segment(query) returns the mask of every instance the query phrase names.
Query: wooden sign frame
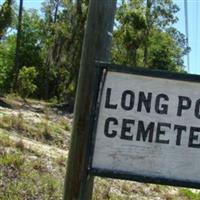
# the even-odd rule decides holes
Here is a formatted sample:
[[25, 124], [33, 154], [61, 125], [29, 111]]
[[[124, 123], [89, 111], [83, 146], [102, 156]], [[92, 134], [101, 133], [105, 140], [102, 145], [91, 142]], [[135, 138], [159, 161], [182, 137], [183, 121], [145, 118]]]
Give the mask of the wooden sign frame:
[[95, 142], [97, 125], [98, 121], [98, 116], [100, 107], [100, 103], [102, 95], [102, 89], [105, 81], [105, 77], [108, 71], [125, 73], [126, 74], [131, 74], [152, 77], [182, 81], [200, 83], [200, 75], [195, 75], [179, 73], [166, 72], [158, 70], [152, 70], [141, 68], [135, 68], [112, 64], [97, 62], [96, 65], [96, 82], [94, 86], [95, 94], [93, 98], [93, 112], [91, 115], [91, 137], [89, 142], [90, 146], [88, 149], [88, 158], [89, 160], [88, 173], [94, 176], [98, 176], [112, 178], [122, 179], [126, 180], [130, 180], [147, 183], [153, 183], [166, 185], [186, 187], [195, 188], [200, 189], [200, 181], [185, 180], [181, 180], [161, 177], [157, 176], [145, 175], [140, 175], [132, 173], [126, 173], [123, 171], [102, 169], [97, 167], [97, 168], [92, 167], [92, 161], [93, 159]]

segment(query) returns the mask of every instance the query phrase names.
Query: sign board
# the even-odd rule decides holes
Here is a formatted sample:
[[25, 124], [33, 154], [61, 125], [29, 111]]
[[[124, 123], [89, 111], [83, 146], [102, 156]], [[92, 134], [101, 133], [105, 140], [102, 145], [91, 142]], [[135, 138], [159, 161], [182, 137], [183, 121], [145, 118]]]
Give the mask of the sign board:
[[125, 67], [103, 64], [98, 69], [99, 73], [98, 92], [98, 98], [96, 103], [96, 114], [91, 157], [90, 173], [101, 176], [148, 182], [189, 187], [199, 188], [200, 184], [200, 77], [196, 75], [192, 75], [169, 73], [139, 69], [134, 69]]

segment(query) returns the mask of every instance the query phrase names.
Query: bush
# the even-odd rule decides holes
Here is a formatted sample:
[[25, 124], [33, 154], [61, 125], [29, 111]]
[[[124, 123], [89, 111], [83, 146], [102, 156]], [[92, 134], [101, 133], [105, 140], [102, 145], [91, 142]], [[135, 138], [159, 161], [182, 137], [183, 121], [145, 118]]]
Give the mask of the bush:
[[35, 79], [37, 75], [37, 71], [36, 71], [35, 67], [25, 67], [25, 66], [21, 68], [18, 75], [17, 84], [17, 90], [19, 95], [24, 99], [28, 97], [29, 96], [34, 93], [37, 88], [37, 87], [34, 83], [34, 79]]

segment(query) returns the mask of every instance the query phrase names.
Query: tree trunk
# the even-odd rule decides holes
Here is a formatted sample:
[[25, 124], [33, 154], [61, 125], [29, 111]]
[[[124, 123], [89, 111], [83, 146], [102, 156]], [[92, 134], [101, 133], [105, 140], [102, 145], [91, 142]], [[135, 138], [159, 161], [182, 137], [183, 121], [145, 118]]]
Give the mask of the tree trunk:
[[148, 67], [148, 43], [149, 39], [150, 25], [151, 27], [150, 23], [151, 19], [150, 13], [151, 15], [151, 8], [153, 1], [151, 0], [147, 0], [146, 3], [146, 21], [147, 27], [145, 32], [145, 36], [144, 51], [144, 67]]
[[13, 73], [13, 83], [12, 88], [14, 92], [17, 88], [17, 79], [19, 68], [19, 56], [20, 50], [21, 34], [22, 19], [23, 5], [23, 0], [20, 0], [19, 10], [18, 21], [17, 35], [16, 44], [15, 59]]
[[87, 171], [88, 163], [88, 158], [86, 158], [86, 155], [88, 147], [88, 142], [90, 135], [89, 131], [91, 126], [90, 121], [90, 114], [92, 111], [91, 105], [92, 107], [93, 86], [95, 74], [95, 60], [108, 61], [111, 43], [111, 39], [110, 34], [113, 28], [114, 16], [116, 5], [116, 0], [109, 1], [107, 0], [90, 0], [86, 31], [85, 33], [82, 53], [79, 74], [78, 86], [77, 90], [74, 117], [71, 146], [69, 154], [67, 172], [65, 180], [65, 188], [63, 200], [87, 200], [91, 199], [92, 193], [93, 181], [93, 177], [90, 176]]
[[134, 67], [137, 67], [137, 49], [135, 48], [134, 47], [132, 51], [133, 53], [133, 63]]

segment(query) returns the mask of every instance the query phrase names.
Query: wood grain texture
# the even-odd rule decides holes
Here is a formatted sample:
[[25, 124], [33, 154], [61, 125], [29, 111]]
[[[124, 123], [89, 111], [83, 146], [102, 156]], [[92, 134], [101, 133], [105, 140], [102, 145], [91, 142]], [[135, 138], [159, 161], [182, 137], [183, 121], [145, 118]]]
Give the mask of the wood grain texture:
[[71, 144], [68, 161], [67, 167], [67, 171], [65, 181], [63, 200], [87, 200], [91, 199], [93, 186], [93, 176], [88, 175], [87, 171], [88, 161], [87, 155], [88, 147], [88, 143], [90, 135], [90, 114], [92, 112], [93, 87], [95, 76], [95, 61], [98, 60], [104, 61], [108, 61], [109, 57], [111, 42], [112, 37], [110, 35], [112, 32], [115, 13], [116, 4], [116, 0], [111, 1], [105, 0], [90, 0], [88, 12], [87, 21], [81, 58], [77, 92], [76, 97], [74, 115], [72, 135]]
[[[200, 161], [200, 132], [196, 130], [191, 133], [191, 127], [200, 128], [200, 119], [195, 114], [195, 107], [199, 109], [197, 102], [200, 97], [199, 83], [149, 77], [138, 75], [125, 74], [116, 72], [108, 72], [105, 82], [101, 101], [97, 127], [92, 167], [94, 168], [117, 171], [144, 176], [158, 177], [183, 181], [189, 180], [195, 182], [200, 182], [200, 175], [199, 171]], [[137, 140], [138, 125], [138, 121], [143, 121], [145, 128], [152, 122], [154, 123], [153, 138], [151, 142], [142, 140]], [[133, 109], [125, 111], [121, 105], [122, 95], [125, 90], [133, 91], [135, 95]], [[150, 105], [150, 112], [148, 113], [144, 106], [138, 112], [139, 94], [142, 90], [145, 94], [152, 93], [152, 97]], [[166, 94], [169, 98], [168, 102], [161, 99], [159, 107], [163, 104], [168, 105], [167, 114], [160, 114], [155, 110], [156, 98], [159, 94]], [[188, 109], [182, 109], [181, 116], [177, 116], [178, 106], [180, 103], [180, 96], [189, 97], [191, 104]], [[117, 133], [115, 137], [107, 137], [105, 134], [105, 120], [111, 117], [117, 119], [117, 124], [110, 122], [109, 127], [109, 133], [116, 131]], [[123, 119], [127, 119], [134, 120], [134, 124], [128, 124], [127, 127], [131, 129], [125, 132], [126, 136], [131, 136], [131, 139], [122, 139], [122, 123]], [[177, 144], [177, 131], [173, 128], [176, 124], [187, 128], [181, 135], [180, 144]], [[105, 108], [107, 88], [111, 88], [109, 103], [113, 105], [117, 105], [117, 109]], [[158, 133], [158, 123], [166, 123], [170, 127], [164, 126], [159, 127], [162, 133]], [[129, 105], [130, 100], [130, 96], [127, 96], [126, 105]], [[158, 142], [155, 137], [159, 137], [160, 141], [169, 141], [165, 143]], [[186, 106], [187, 102], [185, 100], [181, 105]], [[189, 146], [189, 140], [191, 140], [193, 145]]]

